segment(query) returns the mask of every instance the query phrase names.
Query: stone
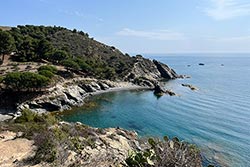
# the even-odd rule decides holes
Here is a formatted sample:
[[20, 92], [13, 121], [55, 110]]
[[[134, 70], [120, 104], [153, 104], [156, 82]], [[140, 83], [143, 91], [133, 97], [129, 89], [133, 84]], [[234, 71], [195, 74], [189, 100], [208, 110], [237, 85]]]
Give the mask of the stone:
[[198, 90], [198, 88], [190, 84], [180, 84], [184, 87], [187, 87], [194, 91], [197, 90]]
[[154, 90], [154, 94], [158, 96], [162, 96], [165, 92], [164, 88], [163, 88], [158, 84], [156, 84]]

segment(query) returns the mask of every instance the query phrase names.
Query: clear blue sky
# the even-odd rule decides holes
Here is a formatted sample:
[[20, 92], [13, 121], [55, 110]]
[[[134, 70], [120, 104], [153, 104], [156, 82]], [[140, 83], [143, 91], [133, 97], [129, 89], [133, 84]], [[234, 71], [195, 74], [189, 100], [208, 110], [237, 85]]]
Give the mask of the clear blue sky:
[[12, 26], [29, 24], [38, 25], [52, 25], [63, 26], [71, 29], [75, 28], [87, 32], [96, 39], [107, 44], [116, 46], [124, 52], [133, 53], [158, 53], [181, 52], [250, 52], [250, 0], [123, 0], [26, 0], [5, 0], [1, 2], [0, 11], [0, 25]]

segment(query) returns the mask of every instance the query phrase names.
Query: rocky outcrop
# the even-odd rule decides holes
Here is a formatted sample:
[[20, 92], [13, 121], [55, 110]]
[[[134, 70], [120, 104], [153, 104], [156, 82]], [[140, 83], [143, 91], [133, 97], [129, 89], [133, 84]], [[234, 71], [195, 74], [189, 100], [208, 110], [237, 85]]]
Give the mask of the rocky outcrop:
[[22, 103], [17, 107], [17, 114], [18, 116], [23, 109], [29, 109], [35, 112], [43, 113], [44, 112], [60, 111], [69, 110], [73, 107], [78, 107], [84, 104], [84, 99], [88, 96], [96, 93], [100, 93], [115, 90], [119, 90], [123, 88], [131, 89], [132, 88], [142, 88], [131, 83], [125, 82], [115, 82], [107, 80], [100, 80], [88, 78], [76, 78], [72, 80], [64, 80], [57, 84], [53, 87], [49, 88], [47, 93]]
[[154, 94], [157, 96], [164, 96], [162, 95], [167, 94], [171, 96], [175, 96], [176, 94], [176, 93], [170, 90], [165, 90], [165, 88], [164, 87], [159, 85], [160, 84], [155, 84], [154, 90]]
[[191, 88], [189, 89], [194, 91], [199, 89], [198, 88], [190, 84], [180, 84], [184, 87], [186, 87]]
[[158, 84], [156, 84], [154, 90], [154, 94], [157, 96], [162, 96], [165, 92], [164, 88], [162, 87]]
[[99, 134], [95, 132], [92, 134], [98, 136], [95, 142], [95, 147], [92, 147], [88, 146], [83, 149], [80, 154], [85, 158], [80, 160], [80, 164], [83, 166], [89, 167], [98, 166], [109, 166], [113, 167], [118, 166], [126, 166], [125, 160], [127, 156], [129, 151], [132, 150], [136, 149], [136, 145], [138, 145], [137, 136], [136, 132], [131, 132], [117, 128], [111, 128], [103, 130], [100, 134], [99, 132]]
[[143, 86], [147, 86], [153, 88], [156, 82], [162, 79], [167, 79], [167, 80], [179, 78], [179, 77], [174, 70], [170, 68], [166, 65], [155, 60], [152, 61], [148, 59], [146, 59], [141, 56], [136, 56], [136, 61], [133, 67], [130, 72], [124, 79], [126, 81], [132, 82], [139, 85]]
[[161, 75], [161, 77], [162, 77], [169, 80], [171, 79], [175, 79], [179, 77], [176, 72], [165, 64], [162, 63], [156, 60], [153, 60], [153, 62], [157, 68]]

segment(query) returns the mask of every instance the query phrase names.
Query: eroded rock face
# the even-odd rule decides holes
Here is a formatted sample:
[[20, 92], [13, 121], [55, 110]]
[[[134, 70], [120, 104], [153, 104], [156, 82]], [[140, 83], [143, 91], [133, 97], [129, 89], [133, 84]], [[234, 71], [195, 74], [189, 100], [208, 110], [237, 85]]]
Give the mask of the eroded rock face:
[[84, 101], [84, 98], [90, 94], [88, 93], [91, 93], [102, 90], [109, 89], [110, 87], [105, 83], [99, 84], [96, 80], [92, 80], [87, 82], [83, 81], [74, 82], [74, 81], [68, 83], [64, 82], [62, 84], [58, 84], [48, 90], [48, 93], [41, 96], [18, 106], [18, 110], [29, 109], [36, 112], [43, 112], [50, 111], [48, 112], [57, 111], [69, 110], [74, 106], [79, 106], [83, 105]]
[[114, 90], [131, 89], [143, 88], [137, 85], [127, 82], [115, 82], [107, 80], [99, 80], [87, 78], [79, 78], [72, 81], [65, 80], [60, 83], [49, 89], [47, 93], [42, 95], [20, 104], [17, 108], [19, 114], [23, 109], [29, 109], [35, 112], [43, 113], [44, 112], [48, 112], [70, 110], [74, 107], [78, 107], [84, 105], [84, 100], [87, 96], [92, 95], [96, 93], [100, 93]]
[[179, 78], [179, 74], [178, 76], [175, 71], [166, 65], [155, 60], [152, 61], [148, 59], [146, 59], [140, 56], [137, 56], [136, 58], [136, 62], [131, 70], [131, 71], [125, 78], [125, 80], [129, 81], [142, 86], [147, 86], [153, 88], [156, 82], [161, 79], [167, 79], [167, 80]]

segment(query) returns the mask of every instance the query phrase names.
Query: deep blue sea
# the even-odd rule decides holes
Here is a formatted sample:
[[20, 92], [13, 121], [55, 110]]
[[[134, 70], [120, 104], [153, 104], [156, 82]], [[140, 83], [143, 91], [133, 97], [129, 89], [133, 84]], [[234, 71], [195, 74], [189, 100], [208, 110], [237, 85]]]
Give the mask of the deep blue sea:
[[[217, 166], [242, 167], [250, 167], [250, 55], [238, 54], [178, 54], [174, 55], [146, 55], [146, 57], [156, 59], [165, 63], [172, 67], [179, 74], [186, 74], [192, 77], [189, 79], [180, 79], [167, 82], [165, 87], [171, 89], [180, 96], [171, 96], [165, 95], [159, 98], [155, 97], [152, 91], [125, 91], [108, 93], [95, 96], [89, 100], [96, 102], [97, 106], [84, 109], [79, 109], [74, 112], [64, 115], [63, 119], [73, 122], [79, 121], [88, 125], [96, 127], [121, 127], [126, 129], [135, 130], [141, 136], [154, 136], [161, 137], [165, 135], [172, 137], [177, 136], [181, 139], [198, 145], [202, 152], [204, 164], [209, 162], [213, 163]], [[197, 91], [193, 91], [180, 85], [183, 83], [192, 84], [200, 89]], [[204, 62], [204, 66], [197, 65]]]

